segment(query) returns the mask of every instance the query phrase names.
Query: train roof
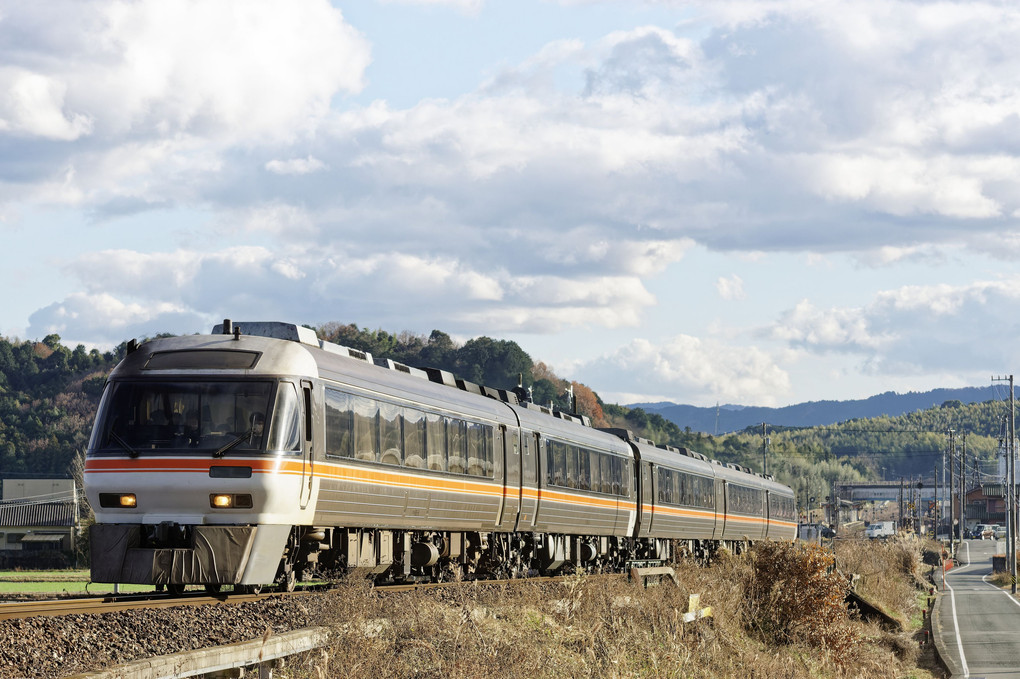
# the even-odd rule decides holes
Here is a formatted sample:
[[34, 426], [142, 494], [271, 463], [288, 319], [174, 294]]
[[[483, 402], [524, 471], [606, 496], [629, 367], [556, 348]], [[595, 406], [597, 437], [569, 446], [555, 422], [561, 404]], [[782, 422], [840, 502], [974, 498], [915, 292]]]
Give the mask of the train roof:
[[[633, 452], [624, 442], [637, 446], [643, 458], [665, 465], [745, 482], [785, 488], [771, 478], [735, 464], [725, 464], [690, 449], [662, 445], [637, 437], [625, 429], [594, 429], [586, 416], [567, 413], [524, 400], [522, 390], [495, 389], [458, 378], [448, 371], [432, 368], [417, 368], [387, 359], [376, 359], [369, 353], [319, 339], [312, 328], [276, 321], [233, 321], [226, 319], [212, 328], [212, 336], [187, 336], [162, 340], [155, 351], [122, 364], [141, 370], [162, 350], [168, 353], [191, 350], [200, 351], [237, 347], [226, 343], [245, 337], [244, 347], [258, 349], [260, 339], [275, 349], [265, 364], [260, 358], [253, 366], [258, 372], [305, 373], [339, 370], [341, 363], [331, 358], [354, 359], [351, 363], [343, 362], [343, 374], [363, 377], [356, 385], [370, 390], [376, 374], [372, 370], [381, 368], [417, 378], [431, 386], [421, 384], [416, 388], [402, 379], [388, 384], [388, 388], [405, 393], [409, 399], [422, 392], [456, 409], [472, 403], [472, 410], [486, 411], [493, 417], [499, 409], [482, 407], [483, 401], [455, 396], [455, 392], [445, 392], [430, 385], [442, 385], [463, 393], [486, 397], [508, 404], [522, 425], [542, 428], [543, 432], [577, 443], [594, 445], [630, 456]], [[270, 344], [273, 339], [293, 342], [294, 351], [281, 350], [280, 344]], [[320, 350], [326, 355], [299, 351], [298, 345]], [[609, 445], [603, 434], [611, 434], [621, 445]], [[301, 353], [310, 358], [310, 363], [297, 358]], [[302, 363], [304, 369], [296, 369], [295, 361]]]

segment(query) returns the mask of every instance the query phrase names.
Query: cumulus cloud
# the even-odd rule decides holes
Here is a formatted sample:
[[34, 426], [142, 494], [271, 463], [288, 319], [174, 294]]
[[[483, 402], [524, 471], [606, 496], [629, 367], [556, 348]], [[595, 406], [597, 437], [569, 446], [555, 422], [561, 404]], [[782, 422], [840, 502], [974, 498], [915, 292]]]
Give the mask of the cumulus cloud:
[[1014, 337], [1019, 325], [1013, 319], [1020, 315], [1020, 277], [1013, 276], [990, 281], [978, 281], [965, 285], [912, 285], [879, 293], [865, 306], [821, 309], [806, 301], [783, 313], [768, 332], [772, 338], [781, 340], [796, 348], [819, 354], [850, 354], [859, 357], [863, 368], [874, 374], [907, 375], [948, 370], [983, 372], [1002, 369], [1016, 362], [1020, 355], [1011, 342], [998, 342], [997, 337]]
[[[60, 0], [44, 5], [21, 3], [4, 9], [0, 31], [0, 134], [65, 142], [65, 146], [40, 146], [45, 162], [23, 160], [17, 175], [21, 184], [18, 193], [0, 191], [0, 200], [26, 200], [25, 180], [30, 178], [39, 189], [26, 195], [43, 203], [52, 199], [43, 187], [73, 167], [79, 203], [99, 208], [130, 193], [140, 205], [203, 200], [193, 183], [196, 176], [222, 172], [224, 151], [238, 145], [287, 143], [313, 132], [329, 114], [334, 95], [361, 90], [370, 56], [368, 43], [327, 0], [224, 0], [179, 2], [102, 0]], [[20, 150], [26, 159], [36, 155], [28, 144]], [[310, 156], [303, 170], [316, 169]], [[302, 165], [281, 165], [292, 172]]]
[[741, 277], [734, 273], [730, 278], [721, 277], [716, 280], [716, 288], [721, 298], [725, 300], [739, 300], [745, 298], [744, 283]]
[[[442, 324], [447, 331], [474, 334], [521, 331], [552, 332], [575, 325], [617, 327], [638, 324], [642, 310], [656, 302], [637, 277], [594, 277], [581, 280], [555, 276], [517, 277], [504, 270], [479, 270], [464, 261], [448, 257], [428, 257], [396, 252], [354, 257], [342, 246], [327, 247], [313, 254], [298, 250], [275, 250], [259, 246], [238, 246], [215, 252], [187, 250], [146, 254], [125, 250], [111, 250], [85, 254], [66, 265], [66, 273], [81, 280], [86, 291], [37, 311], [32, 317], [30, 332], [47, 334], [54, 327], [75, 338], [108, 327], [102, 334], [106, 343], [117, 343], [117, 334], [135, 321], [95, 325], [87, 310], [95, 304], [94, 318], [106, 318], [112, 309], [138, 318], [151, 328], [194, 331], [180, 328], [181, 319], [214, 319], [221, 316], [314, 319], [319, 322], [353, 317], [363, 324], [393, 323], [388, 316], [395, 307], [401, 309], [401, 328]], [[136, 312], [142, 306], [151, 310], [143, 315]]]
[[[0, 215], [72, 205], [99, 221], [142, 211], [201, 210], [209, 221], [201, 227], [187, 223], [146, 252], [129, 249], [90, 251], [68, 263], [66, 272], [81, 284], [60, 302], [44, 306], [32, 318], [32, 331], [62, 327], [79, 335], [130, 326], [127, 318], [145, 316], [153, 324], [250, 313], [315, 321], [349, 317], [363, 324], [414, 325], [415, 319], [453, 332], [549, 332], [568, 327], [636, 327], [657, 304], [650, 279], [673, 269], [696, 247], [716, 253], [807, 252], [811, 259], [847, 253], [864, 266], [933, 262], [962, 249], [1015, 259], [1020, 254], [1020, 75], [1009, 56], [1020, 41], [1020, 8], [1002, 3], [839, 0], [822, 4], [778, 1], [670, 3], [685, 10], [692, 23], [643, 26], [588, 39], [556, 39], [520, 61], [488, 67], [486, 79], [457, 97], [427, 98], [403, 108], [383, 99], [361, 105], [343, 97], [363, 90], [376, 46], [326, 0], [60, 0], [12, 5], [0, 20]], [[993, 301], [1015, 309], [1014, 280], [942, 288], [902, 287], [851, 307], [807, 299], [779, 315], [767, 338], [799, 351], [859, 356], [869, 369], [907, 372], [930, 366], [945, 349], [958, 363], [1006, 360], [1008, 352], [967, 340], [973, 326], [1010, 329], [992, 312]], [[608, 358], [647, 377], [650, 393], [690, 393], [712, 399], [781, 394], [790, 387], [779, 360], [764, 351], [682, 336], [663, 345], [633, 344]], [[717, 293], [726, 300], [747, 294], [738, 275], [717, 279]], [[98, 319], [124, 314], [122, 325], [85, 319], [90, 308]], [[477, 10], [472, 0], [446, 4]]]
[[[668, 400], [676, 402], [708, 403], [717, 401], [739, 403], [753, 402], [764, 405], [779, 404], [788, 394], [791, 387], [788, 373], [765, 351], [684, 335], [678, 335], [663, 343], [656, 344], [644, 339], [636, 339], [613, 353], [575, 367], [586, 383], [599, 385], [600, 391], [630, 392], [628, 400]], [[635, 385], [641, 385], [641, 392], [633, 393]]]

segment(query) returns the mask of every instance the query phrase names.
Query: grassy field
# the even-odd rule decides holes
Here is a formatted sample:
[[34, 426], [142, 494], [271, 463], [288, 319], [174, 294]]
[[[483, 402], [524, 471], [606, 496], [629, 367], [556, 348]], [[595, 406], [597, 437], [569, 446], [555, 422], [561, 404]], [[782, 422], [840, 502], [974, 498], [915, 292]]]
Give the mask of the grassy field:
[[[89, 583], [89, 570], [62, 570], [58, 571], [0, 571], [0, 598], [19, 595], [108, 594], [114, 591], [113, 585], [106, 583]], [[123, 592], [139, 592], [152, 591], [152, 586], [134, 585], [121, 585], [119, 589]]]

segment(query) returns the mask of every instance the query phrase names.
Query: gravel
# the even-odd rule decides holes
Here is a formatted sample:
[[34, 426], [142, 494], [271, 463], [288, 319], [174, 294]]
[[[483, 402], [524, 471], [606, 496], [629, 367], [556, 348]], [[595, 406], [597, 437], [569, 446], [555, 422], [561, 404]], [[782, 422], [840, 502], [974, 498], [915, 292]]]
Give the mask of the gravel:
[[270, 626], [275, 634], [319, 624], [322, 608], [329, 595], [311, 595], [298, 597], [276, 597], [254, 602], [137, 610], [91, 615], [73, 615], [0, 621], [0, 678], [48, 678], [65, 676], [107, 668], [112, 665], [162, 655], [261, 638]]

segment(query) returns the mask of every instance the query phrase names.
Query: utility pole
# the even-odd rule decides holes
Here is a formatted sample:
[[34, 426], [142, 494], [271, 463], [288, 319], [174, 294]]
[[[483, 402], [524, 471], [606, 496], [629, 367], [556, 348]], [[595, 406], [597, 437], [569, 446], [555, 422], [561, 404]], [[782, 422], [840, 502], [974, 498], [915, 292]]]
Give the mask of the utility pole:
[[763, 474], [768, 474], [767, 459], [767, 451], [770, 440], [767, 431], [767, 423], [762, 423], [762, 433], [763, 447], [762, 451], [763, 457]]
[[964, 532], [966, 524], [965, 519], [966, 485], [965, 478], [966, 432], [962, 433], [962, 445], [960, 455], [960, 491], [959, 495], [960, 501], [960, 545], [963, 546]]
[[903, 478], [902, 475], [900, 479], [899, 500], [899, 513], [898, 530], [903, 528], [903, 513], [904, 508], [903, 503], [904, 498], [903, 495]]
[[1011, 593], [1015, 595], [1017, 591], [1016, 537], [1015, 478], [1015, 428], [1014, 405], [1014, 379], [1012, 374], [1007, 377], [992, 377], [993, 381], [1009, 380], [1009, 424], [1007, 450], [1007, 477], [1004, 484], [1005, 488], [1004, 495], [1008, 498], [1007, 507], [1007, 562], [1011, 576]]
[[949, 493], [949, 505], [950, 515], [949, 520], [950, 542], [950, 552], [955, 558], [956, 554], [956, 548], [954, 524], [955, 513], [953, 510], [954, 501], [955, 477], [954, 473], [955, 461], [954, 459], [955, 451], [954, 429], [948, 429], [949, 439], [949, 468], [950, 472]]
[[1017, 591], [1016, 536], [1016, 527], [1015, 488], [1016, 484], [1015, 473], [1015, 428], [1014, 405], [1014, 379], [1012, 374], [1007, 377], [992, 377], [992, 381], [1004, 381], [1008, 379], [1009, 385], [1009, 421], [1007, 451], [1007, 477], [1004, 484], [1006, 488], [1004, 495], [1008, 497], [1007, 508], [1007, 562], [1011, 576], [1011, 593], [1015, 595]]
[[938, 539], [940, 523], [939, 480], [938, 471], [938, 464], [936, 460], [934, 467], [934, 480], [935, 484], [934, 491], [935, 502], [934, 521], [934, 535], [936, 540]]

